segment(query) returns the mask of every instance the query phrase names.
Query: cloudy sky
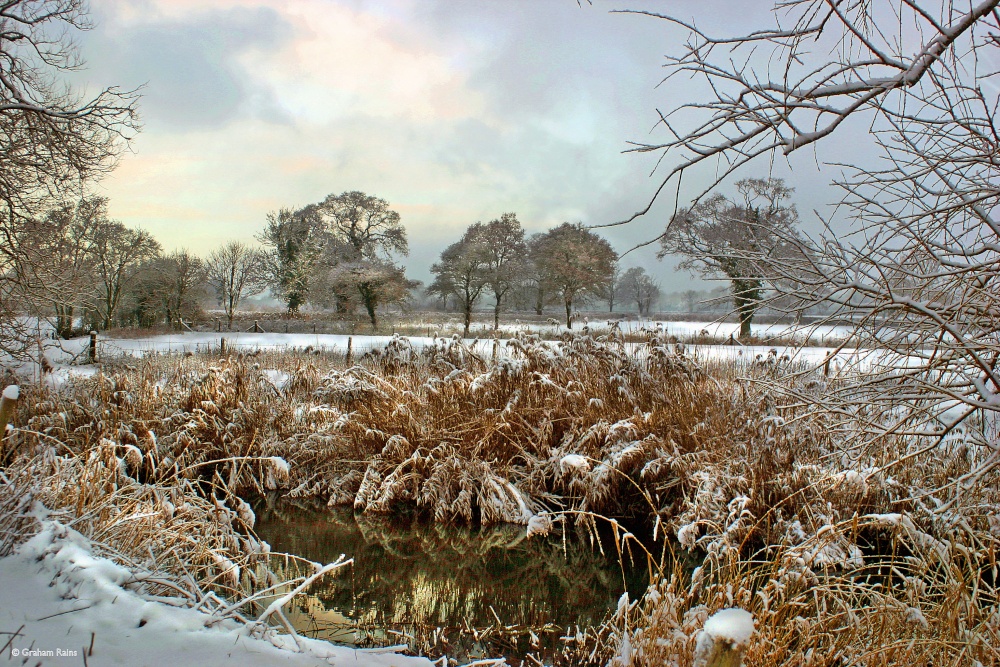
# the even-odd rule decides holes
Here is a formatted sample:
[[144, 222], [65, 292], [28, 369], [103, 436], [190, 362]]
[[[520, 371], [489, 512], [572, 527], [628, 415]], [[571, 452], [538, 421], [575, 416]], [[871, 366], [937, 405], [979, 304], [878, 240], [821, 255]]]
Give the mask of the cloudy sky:
[[[650, 141], [657, 108], [667, 109], [696, 93], [696, 85], [680, 80], [658, 88], [664, 54], [678, 52], [686, 33], [650, 17], [611, 13], [612, 8], [650, 9], [694, 19], [716, 33], [746, 30], [749, 21], [769, 22], [768, 13], [731, 0], [594, 0], [593, 5], [558, 0], [90, 0], [96, 28], [79, 39], [88, 67], [78, 82], [94, 92], [100, 86], [144, 87], [140, 107], [144, 128], [116, 171], [97, 187], [110, 198], [112, 216], [150, 231], [169, 249], [184, 247], [202, 255], [228, 239], [253, 240], [268, 211], [316, 202], [331, 194], [357, 189], [384, 198], [401, 214], [412, 245], [407, 264], [411, 277], [427, 282], [429, 264], [472, 223], [514, 210], [530, 233], [567, 221], [601, 224], [620, 220], [645, 205], [658, 183], [654, 154], [623, 154], [630, 140]], [[825, 203], [824, 177], [809, 156], [797, 164], [776, 166], [798, 188], [797, 204], [804, 213]], [[659, 234], [673, 205], [673, 192], [641, 221], [604, 232], [620, 252]], [[666, 291], [686, 289], [691, 281], [646, 249], [627, 256], [625, 265], [642, 265], [660, 278]], [[696, 177], [680, 197], [695, 195]]]

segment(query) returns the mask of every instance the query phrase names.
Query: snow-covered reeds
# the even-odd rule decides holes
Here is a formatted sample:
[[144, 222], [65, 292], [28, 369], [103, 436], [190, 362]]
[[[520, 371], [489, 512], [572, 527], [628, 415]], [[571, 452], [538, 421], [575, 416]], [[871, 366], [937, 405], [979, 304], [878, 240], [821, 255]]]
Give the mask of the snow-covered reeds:
[[[742, 363], [706, 361], [653, 330], [640, 346], [616, 338], [573, 335], [552, 343], [522, 333], [493, 359], [454, 337], [417, 349], [401, 338], [345, 367], [342, 359], [302, 353], [148, 359], [131, 366], [106, 367], [105, 373], [58, 392], [25, 391], [8, 444], [39, 455], [44, 505], [68, 509], [95, 539], [126, 546], [131, 558], [144, 559], [149, 549], [213, 587], [262, 586], [256, 559], [237, 556], [253, 550], [251, 514], [236, 497], [268, 490], [348, 505], [372, 516], [412, 509], [439, 523], [517, 523], [541, 537], [558, 520], [590, 522], [597, 514], [649, 527], [655, 584], [642, 599], [625, 604], [604, 628], [584, 629], [567, 640], [566, 664], [690, 665], [706, 618], [719, 609], [739, 607], [753, 614], [757, 624], [744, 656], [746, 665], [999, 664], [996, 542], [1000, 535], [997, 486], [977, 486], [949, 507], [936, 506], [928, 492], [966, 474], [977, 463], [959, 428], [933, 447], [913, 434], [890, 434], [863, 453], [842, 446], [846, 418], [817, 411], [807, 402], [783, 403], [779, 369], [790, 362], [775, 355]], [[791, 376], [796, 396], [821, 395], [842, 380], [804, 369]], [[682, 550], [702, 565], [691, 573], [661, 555]], [[0, 517], [0, 537], [21, 529]], [[15, 466], [2, 474], [28, 475]]]

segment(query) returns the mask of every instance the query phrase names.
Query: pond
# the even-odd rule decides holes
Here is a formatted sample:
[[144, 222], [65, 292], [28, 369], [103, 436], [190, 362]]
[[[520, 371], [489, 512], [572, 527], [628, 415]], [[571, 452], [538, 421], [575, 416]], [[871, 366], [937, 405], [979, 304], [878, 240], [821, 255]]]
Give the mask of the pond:
[[[408, 644], [411, 650], [435, 658], [444, 655], [461, 660], [505, 656], [512, 665], [520, 664], [527, 654], [547, 664], [560, 663], [558, 653], [585, 627], [600, 624], [616, 607], [626, 589], [633, 600], [644, 592], [650, 578], [646, 555], [635, 548], [620, 561], [610, 532], [596, 539], [557, 527], [550, 536], [527, 539], [524, 526], [506, 525], [478, 528], [446, 526], [397, 517], [374, 517], [354, 514], [350, 509], [302, 506], [280, 501], [259, 507], [257, 533], [277, 552], [285, 552], [323, 563], [334, 561], [342, 553], [355, 562], [318, 582], [287, 609], [291, 623], [304, 635], [360, 647]], [[280, 576], [295, 576], [295, 561], [289, 561]], [[603, 538], [603, 554], [596, 543]]]

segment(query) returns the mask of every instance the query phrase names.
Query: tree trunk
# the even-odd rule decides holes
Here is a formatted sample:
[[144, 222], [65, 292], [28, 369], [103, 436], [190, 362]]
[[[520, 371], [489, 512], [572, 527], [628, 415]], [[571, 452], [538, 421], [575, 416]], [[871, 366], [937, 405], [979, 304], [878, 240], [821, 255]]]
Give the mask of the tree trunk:
[[471, 301], [467, 299], [464, 306], [464, 323], [463, 338], [468, 338], [469, 336], [471, 321], [472, 304]]
[[572, 301], [567, 299], [565, 302], [566, 317], [567, 325], [567, 329], [572, 329]]
[[755, 300], [747, 298], [740, 294], [734, 294], [734, 305], [738, 314], [740, 325], [739, 338], [744, 339], [751, 336], [751, 325], [756, 308], [756, 304]]
[[751, 336], [751, 324], [761, 296], [762, 286], [761, 282], [750, 279], [733, 279], [732, 286], [734, 305], [739, 317], [740, 325], [739, 339], [743, 339]]
[[498, 330], [499, 326], [500, 313], [501, 309], [501, 297], [497, 296], [494, 308], [494, 331]]

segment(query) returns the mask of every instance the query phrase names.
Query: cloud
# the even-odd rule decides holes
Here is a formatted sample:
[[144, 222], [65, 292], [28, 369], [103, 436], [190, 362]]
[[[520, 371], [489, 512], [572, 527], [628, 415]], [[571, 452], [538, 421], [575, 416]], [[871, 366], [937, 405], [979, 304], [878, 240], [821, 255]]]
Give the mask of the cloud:
[[91, 72], [99, 72], [102, 79], [126, 87], [144, 86], [140, 108], [146, 125], [165, 131], [181, 131], [211, 127], [219, 128], [242, 116], [255, 115], [280, 120], [277, 107], [241, 60], [250, 54], [282, 48], [292, 37], [291, 28], [275, 10], [265, 7], [203, 8], [199, 11], [181, 15], [163, 15], [152, 3], [142, 3], [139, 8], [128, 3], [100, 4], [95, 16], [99, 30], [85, 37], [83, 44]]

